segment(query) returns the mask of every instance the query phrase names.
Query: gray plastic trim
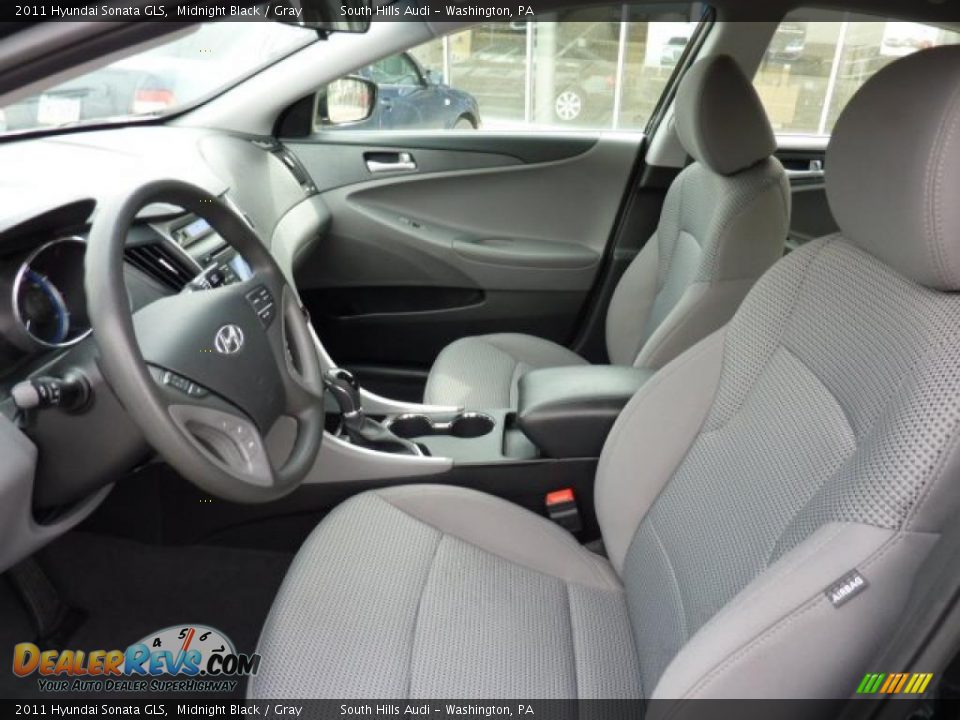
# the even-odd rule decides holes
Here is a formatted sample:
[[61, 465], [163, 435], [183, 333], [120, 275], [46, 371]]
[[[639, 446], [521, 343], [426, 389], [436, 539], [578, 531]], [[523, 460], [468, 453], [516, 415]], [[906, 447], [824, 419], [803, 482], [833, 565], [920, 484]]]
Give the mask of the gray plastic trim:
[[[454, 463], [451, 458], [403, 455], [380, 452], [356, 446], [328, 432], [324, 436], [321, 448], [313, 467], [302, 482], [306, 484], [346, 483], [388, 479], [426, 477], [451, 471]], [[283, 448], [288, 447], [296, 430], [294, 421], [283, 417], [266, 437], [268, 452], [273, 458], [283, 453]]]
[[598, 253], [581, 245], [540, 239], [504, 237], [455, 239], [452, 244], [454, 252], [465, 259], [494, 265], [520, 267], [558, 269], [568, 269], [589, 268], [595, 266], [599, 260]]
[[[379, 178], [427, 174], [462, 169], [476, 169], [520, 165], [521, 161], [513, 157], [502, 154], [435, 149], [420, 149], [414, 144], [390, 143], [388, 138], [381, 137], [379, 143], [359, 144], [351, 132], [329, 133], [344, 140], [340, 144], [331, 140], [316, 142], [310, 139], [291, 141], [284, 143], [308, 170], [311, 178], [318, 189], [322, 192]], [[398, 153], [402, 150], [410, 155], [415, 168], [379, 170], [373, 173], [364, 158], [367, 153]], [[445, 138], [440, 131], [432, 139], [441, 141]], [[405, 134], [398, 139], [409, 140], [409, 136]]]
[[460, 168], [470, 167], [470, 162], [493, 164], [483, 156], [496, 159], [497, 164], [538, 163], [567, 159], [588, 151], [597, 143], [597, 136], [592, 132], [519, 130], [508, 133], [480, 129], [468, 131], [430, 130], [379, 130], [328, 131], [288, 142], [288, 146], [312, 145], [329, 148], [338, 147], [355, 150], [358, 145], [365, 150], [400, 150], [415, 151], [429, 159], [431, 152], [459, 155]]
[[[587, 292], [592, 286], [642, 136], [604, 137], [587, 152], [565, 160], [533, 165], [521, 165], [372, 180], [322, 194], [336, 221], [323, 247], [311, 255], [297, 276], [315, 287], [341, 287], [345, 282], [341, 269], [349, 264], [352, 279], [361, 277], [381, 285], [417, 283], [498, 290]], [[473, 244], [493, 238], [509, 239], [518, 251], [512, 259], [504, 255], [481, 258]], [[533, 248], [539, 253], [539, 263], [529, 256]], [[580, 248], [572, 258], [570, 245]]]
[[4, 571], [73, 527], [89, 515], [102, 502], [113, 486], [108, 486], [98, 491], [50, 524], [39, 525], [34, 518], [32, 502], [37, 455], [36, 447], [19, 429], [5, 417], [0, 415], [0, 482], [0, 572]]
[[[253, 423], [237, 414], [224, 412], [213, 408], [196, 405], [172, 405], [168, 408], [171, 416], [186, 437], [192, 441], [197, 450], [205, 454], [211, 462], [241, 481], [264, 487], [270, 487], [273, 483], [273, 472], [259, 431]], [[215, 448], [216, 454], [212, 453], [210, 448]]]
[[451, 458], [402, 455], [386, 453], [370, 450], [353, 445], [329, 433], [326, 432], [316, 464], [303, 482], [308, 483], [352, 482], [370, 480], [429, 476], [447, 472], [454, 466]]

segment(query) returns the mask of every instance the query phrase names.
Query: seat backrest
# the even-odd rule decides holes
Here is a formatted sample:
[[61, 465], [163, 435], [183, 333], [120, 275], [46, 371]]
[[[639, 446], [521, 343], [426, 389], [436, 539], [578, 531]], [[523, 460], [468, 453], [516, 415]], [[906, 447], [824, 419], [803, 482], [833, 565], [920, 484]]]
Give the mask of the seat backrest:
[[668, 189], [657, 230], [625, 272], [612, 297], [606, 321], [607, 352], [613, 364], [658, 368], [727, 322], [755, 281], [781, 256], [789, 225], [790, 195], [786, 175], [780, 163], [771, 156], [775, 148], [775, 139], [755, 89], [730, 56], [713, 56], [699, 61], [689, 70], [678, 89], [675, 114], [678, 138], [694, 162], [682, 171]]
[[827, 154], [827, 192], [841, 233], [811, 243], [778, 262], [754, 287], [729, 325], [702, 341], [657, 373], [624, 410], [607, 441], [598, 472], [596, 507], [611, 560], [625, 584], [646, 694], [658, 697], [849, 697], [904, 606], [915, 572], [947, 523], [956, 522], [960, 502], [960, 203], [960, 46], [927, 50], [892, 63], [867, 82], [840, 117]]

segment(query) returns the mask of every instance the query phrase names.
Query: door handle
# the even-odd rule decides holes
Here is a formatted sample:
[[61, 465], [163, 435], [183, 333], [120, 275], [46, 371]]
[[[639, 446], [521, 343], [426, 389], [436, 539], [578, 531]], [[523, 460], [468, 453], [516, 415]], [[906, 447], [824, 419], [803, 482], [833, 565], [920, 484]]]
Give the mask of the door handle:
[[413, 171], [417, 169], [416, 163], [411, 153], [407, 152], [392, 153], [378, 152], [373, 153], [365, 153], [364, 158], [369, 172], [376, 173], [406, 171]]
[[786, 174], [791, 181], [819, 179], [825, 176], [823, 162], [817, 158], [809, 162], [807, 168], [803, 169], [787, 169]]

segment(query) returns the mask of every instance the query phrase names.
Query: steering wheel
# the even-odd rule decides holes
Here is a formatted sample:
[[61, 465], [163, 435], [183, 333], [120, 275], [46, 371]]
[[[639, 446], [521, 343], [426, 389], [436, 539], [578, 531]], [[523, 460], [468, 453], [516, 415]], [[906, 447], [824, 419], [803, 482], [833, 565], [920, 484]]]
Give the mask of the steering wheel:
[[[93, 335], [99, 347], [101, 372], [131, 417], [157, 452], [187, 479], [214, 496], [241, 502], [264, 502], [279, 498], [296, 488], [312, 468], [321, 445], [324, 427], [323, 382], [313, 336], [297, 299], [276, 262], [246, 220], [221, 199], [185, 181], [153, 180], [99, 203], [90, 232], [85, 263], [85, 289]], [[137, 213], [152, 203], [170, 203], [207, 220], [223, 239], [247, 261], [253, 277], [231, 285], [161, 298], [132, 314], [124, 277], [124, 249]], [[265, 438], [282, 417], [294, 418], [298, 430], [283, 464], [272, 461]]]

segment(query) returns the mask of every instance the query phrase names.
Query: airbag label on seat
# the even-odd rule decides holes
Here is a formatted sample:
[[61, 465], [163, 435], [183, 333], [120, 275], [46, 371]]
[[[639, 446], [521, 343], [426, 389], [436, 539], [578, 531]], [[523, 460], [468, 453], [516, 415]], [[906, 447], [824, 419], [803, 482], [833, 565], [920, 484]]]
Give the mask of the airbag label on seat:
[[837, 581], [826, 590], [825, 594], [835, 608], [844, 604], [863, 591], [868, 587], [868, 583], [858, 570], [854, 570], [849, 573]]

